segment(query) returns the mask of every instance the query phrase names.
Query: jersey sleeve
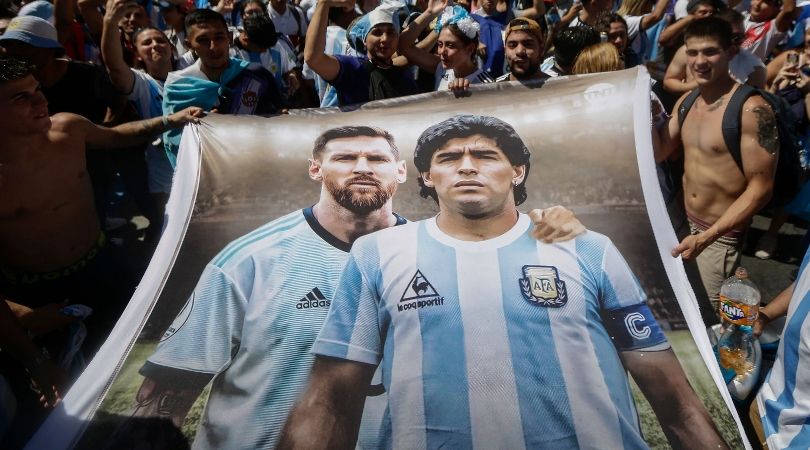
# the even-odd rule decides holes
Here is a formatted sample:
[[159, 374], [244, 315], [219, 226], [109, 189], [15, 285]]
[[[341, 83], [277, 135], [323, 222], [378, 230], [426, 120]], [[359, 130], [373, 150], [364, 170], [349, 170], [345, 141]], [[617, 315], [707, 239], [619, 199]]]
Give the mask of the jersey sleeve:
[[628, 42], [631, 42], [638, 37], [639, 33], [642, 32], [641, 27], [641, 23], [644, 16], [624, 16], [626, 21], [628, 29], [627, 31], [628, 35]]
[[[377, 276], [372, 273], [374, 264], [362, 264], [364, 260], [372, 259], [366, 249], [361, 248], [359, 240], [353, 248], [348, 261], [341, 275], [324, 325], [313, 347], [313, 353], [320, 355], [377, 365], [382, 357], [381, 331], [379, 325], [379, 296], [376, 284]], [[363, 270], [364, 266], [372, 270]]]
[[656, 350], [669, 348], [667, 340], [660, 327], [646, 303], [646, 294], [622, 255], [609, 239], [606, 239], [600, 270], [599, 285], [603, 322], [616, 347], [619, 351], [642, 350], [640, 349]]
[[210, 264], [205, 269], [194, 291], [184, 307], [164, 334], [155, 350], [141, 370], [141, 374], [155, 378], [160, 376], [161, 368], [168, 368], [196, 373], [217, 374], [227, 367], [239, 347], [243, 322], [247, 301], [239, 288], [220, 267]]

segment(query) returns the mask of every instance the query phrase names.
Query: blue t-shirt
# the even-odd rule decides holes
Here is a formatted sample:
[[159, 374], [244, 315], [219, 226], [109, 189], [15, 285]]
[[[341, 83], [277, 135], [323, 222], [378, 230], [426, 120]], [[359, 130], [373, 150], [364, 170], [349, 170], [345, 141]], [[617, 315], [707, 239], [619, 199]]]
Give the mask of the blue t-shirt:
[[482, 65], [483, 69], [496, 78], [504, 73], [504, 62], [505, 54], [503, 34], [504, 29], [504, 25], [490, 18], [481, 16], [476, 14], [472, 14], [472, 18], [480, 25], [479, 38], [482, 43], [486, 46], [486, 58]]
[[335, 292], [326, 322], [312, 350], [317, 354], [380, 366], [389, 404], [380, 430], [383, 447], [416, 448], [603, 448], [606, 442], [627, 449], [648, 448], [641, 435], [626, 373], [619, 357], [619, 351], [668, 349], [668, 343], [646, 304], [644, 292], [616, 248], [607, 237], [590, 231], [562, 244], [545, 244], [531, 237], [529, 217], [522, 214], [514, 227], [499, 237], [479, 242], [460, 241], [441, 232], [434, 218], [373, 233], [356, 241]]
[[[340, 64], [340, 71], [334, 80], [329, 81], [337, 90], [339, 105], [347, 105], [367, 102], [373, 100], [378, 100], [382, 98], [371, 98], [370, 91], [370, 72], [365, 68], [364, 63], [369, 60], [363, 56], [334, 55]], [[416, 85], [409, 71], [395, 67], [386, 70], [394, 71], [392, 76], [400, 85], [403, 96], [417, 93]]]

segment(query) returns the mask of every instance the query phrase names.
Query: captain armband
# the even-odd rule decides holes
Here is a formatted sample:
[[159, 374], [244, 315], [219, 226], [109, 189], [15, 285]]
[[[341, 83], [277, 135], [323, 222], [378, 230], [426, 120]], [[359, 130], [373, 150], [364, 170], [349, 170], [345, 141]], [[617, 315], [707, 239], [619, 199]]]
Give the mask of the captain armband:
[[641, 303], [613, 310], [603, 311], [602, 316], [605, 327], [618, 351], [629, 351], [657, 347], [666, 348], [667, 339], [646, 304]]

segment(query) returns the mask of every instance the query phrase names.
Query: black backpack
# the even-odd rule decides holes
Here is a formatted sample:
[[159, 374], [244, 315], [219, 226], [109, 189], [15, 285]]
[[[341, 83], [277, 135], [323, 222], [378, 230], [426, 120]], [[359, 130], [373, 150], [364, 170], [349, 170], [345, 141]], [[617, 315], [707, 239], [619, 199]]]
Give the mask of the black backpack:
[[[740, 85], [731, 96], [722, 119], [722, 132], [725, 143], [741, 172], [744, 170], [740, 148], [741, 136], [741, 120], [743, 105], [748, 98], [753, 95], [761, 95], [771, 107], [775, 115], [780, 145], [776, 171], [774, 178], [773, 199], [775, 206], [781, 206], [793, 199], [800, 189], [800, 179], [801, 171], [800, 156], [803, 151], [803, 141], [797, 127], [798, 122], [788, 103], [781, 97], [768, 92], [745, 85]], [[689, 111], [700, 94], [696, 88], [684, 100], [678, 109], [679, 119], [679, 125], [682, 126]]]

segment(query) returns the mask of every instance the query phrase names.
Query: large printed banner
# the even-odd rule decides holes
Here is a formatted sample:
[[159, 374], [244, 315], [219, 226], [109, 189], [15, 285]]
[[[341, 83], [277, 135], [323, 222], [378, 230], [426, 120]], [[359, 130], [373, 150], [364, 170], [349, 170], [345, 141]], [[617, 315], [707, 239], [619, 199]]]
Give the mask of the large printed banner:
[[[676, 240], [660, 193], [650, 138], [649, 76], [643, 69], [551, 80], [532, 86], [508, 82], [472, 88], [470, 95], [456, 99], [449, 91], [371, 103], [352, 111], [308, 110], [272, 118], [212, 115], [184, 131], [166, 231], [141, 286], [106, 344], [30, 444], [29, 448], [274, 448], [291, 407], [305, 387], [313, 355], [309, 351], [325, 319], [348, 250], [307, 210], [320, 199], [322, 183], [310, 173], [308, 162], [318, 135], [341, 126], [373, 126], [390, 132], [407, 166], [407, 179], [394, 194], [394, 212], [411, 221], [431, 218], [439, 211], [434, 200], [420, 197], [413, 155], [418, 136], [429, 127], [459, 114], [494, 117], [512, 126], [531, 153], [526, 199], [519, 211], [563, 204], [590, 230], [610, 238], [594, 279], [607, 280], [590, 305], [562, 261], [523, 265], [523, 273], [503, 273], [505, 314], [486, 303], [461, 307], [467, 343], [451, 351], [454, 295], [442, 284], [444, 279], [498, 278], [470, 263], [472, 274], [416, 270], [397, 306], [384, 314], [410, 313], [424, 336], [439, 336], [434, 343], [423, 341], [413, 364], [390, 363], [387, 352], [402, 351], [402, 341], [380, 328], [382, 362], [369, 387], [357, 446], [435, 447], [437, 429], [446, 426], [452, 447], [487, 447], [522, 446], [548, 448], [666, 448], [672, 444], [663, 430], [685, 427], [698, 439], [702, 431], [715, 429], [731, 448], [748, 447], [721, 377], [680, 261], [668, 255]], [[424, 392], [424, 398], [402, 397], [399, 383], [413, 383], [414, 376], [430, 387], [438, 376], [447, 392]], [[510, 385], [475, 385], [470, 379], [513, 366], [516, 374]], [[699, 410], [694, 424], [678, 423], [679, 400], [695, 396]], [[678, 361], [663, 374], [649, 371], [669, 343]], [[404, 431], [395, 412], [403, 409], [393, 402], [407, 402], [419, 417]], [[528, 328], [533, 345], [516, 351], [514, 341]], [[574, 244], [548, 245], [549, 253], [571, 253]], [[621, 307], [635, 295], [646, 298], [646, 306]], [[429, 361], [439, 361], [445, 369], [427, 374]], [[453, 424], [435, 419], [452, 407]], [[505, 319], [505, 332], [487, 334]], [[408, 243], [390, 242], [394, 246], [408, 252]], [[494, 313], [476, 320], [477, 309]], [[580, 237], [577, 242], [608, 242]]]

